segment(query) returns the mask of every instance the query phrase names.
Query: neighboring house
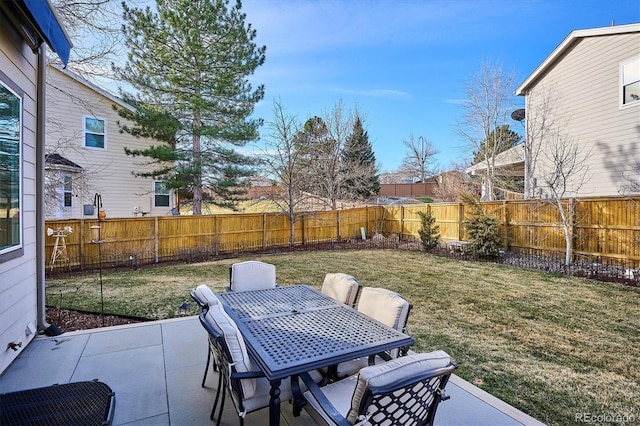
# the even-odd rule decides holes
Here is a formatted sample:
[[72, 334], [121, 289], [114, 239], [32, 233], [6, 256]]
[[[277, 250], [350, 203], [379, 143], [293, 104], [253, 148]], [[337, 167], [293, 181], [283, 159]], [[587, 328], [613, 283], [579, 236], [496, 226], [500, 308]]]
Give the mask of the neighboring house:
[[71, 44], [50, 3], [44, 0], [17, 0], [13, 1], [0, 1], [0, 186], [0, 315], [0, 374], [4, 371], [38, 333], [38, 329], [48, 330], [51, 326], [45, 321], [44, 276], [44, 199], [43, 195], [44, 177], [44, 123], [46, 60], [44, 42], [48, 44], [65, 64], [68, 60]]
[[[573, 175], [575, 187], [569, 189], [566, 195], [584, 197], [621, 195], [629, 192], [640, 179], [640, 23], [573, 31], [556, 48], [516, 90], [516, 94], [525, 97], [526, 152], [523, 145], [500, 154], [500, 166], [526, 176], [530, 186], [529, 195], [535, 197], [550, 196], [545, 181], [551, 170], [551, 154], [559, 144], [576, 144], [579, 148], [577, 161], [583, 161], [586, 168], [584, 175]], [[482, 164], [467, 169], [468, 173], [483, 174]], [[575, 184], [584, 177], [583, 185]], [[541, 125], [543, 121], [554, 125]]]
[[[504, 178], [523, 179], [525, 175], [524, 160], [524, 144], [520, 144], [511, 148], [496, 155], [494, 164], [495, 174]], [[489, 185], [485, 177], [487, 168], [486, 162], [482, 161], [465, 169], [466, 173], [470, 174], [473, 176], [478, 176], [482, 179], [481, 190], [481, 199], [487, 199], [486, 195]], [[495, 199], [514, 199], [523, 198], [523, 194], [519, 194], [505, 189], [493, 186], [494, 194]]]
[[112, 107], [132, 109], [130, 105], [70, 71], [50, 65], [48, 69], [47, 90], [47, 130], [46, 134], [47, 164], [47, 208], [46, 217], [50, 219], [89, 218], [97, 214], [94, 204], [99, 193], [107, 217], [128, 217], [150, 215], [169, 215], [176, 206], [175, 198], [162, 181], [134, 176], [133, 172], [146, 170], [144, 165], [145, 159], [126, 155], [124, 148], [143, 149], [160, 142], [139, 138], [120, 132], [118, 122], [123, 120]]
[[[525, 114], [526, 126], [534, 126], [526, 132], [535, 136], [545, 113], [549, 113], [545, 120], [553, 119], [556, 132], [547, 130], [540, 140], [540, 153], [533, 160], [533, 169], [530, 174], [533, 195], [545, 197], [550, 193], [545, 186], [545, 176], [549, 175], [551, 166], [550, 155], [557, 141], [573, 143], [580, 147], [578, 160], [583, 161], [587, 167], [584, 184], [575, 186], [567, 195], [584, 197], [597, 196], [615, 196], [625, 193], [629, 180], [638, 179], [640, 171], [635, 165], [640, 165], [640, 23], [573, 31], [561, 43], [516, 90], [516, 95], [525, 96]], [[582, 178], [578, 173], [574, 180]], [[550, 101], [549, 106], [541, 105]]]
[[410, 184], [414, 183], [419, 182], [419, 178], [415, 172], [399, 171], [401, 172], [384, 173], [380, 174], [379, 179], [380, 184]]

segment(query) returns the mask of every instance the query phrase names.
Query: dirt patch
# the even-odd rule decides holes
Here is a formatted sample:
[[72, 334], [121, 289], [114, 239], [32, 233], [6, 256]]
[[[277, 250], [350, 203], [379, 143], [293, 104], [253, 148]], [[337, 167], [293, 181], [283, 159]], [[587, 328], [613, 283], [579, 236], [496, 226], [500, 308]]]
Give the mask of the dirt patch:
[[54, 307], [47, 307], [47, 313], [46, 318], [48, 323], [56, 325], [62, 332], [82, 330], [121, 325], [143, 322], [145, 320], [139, 319], [105, 314], [104, 317], [98, 313], [94, 313], [79, 311], [64, 309], [58, 309]]

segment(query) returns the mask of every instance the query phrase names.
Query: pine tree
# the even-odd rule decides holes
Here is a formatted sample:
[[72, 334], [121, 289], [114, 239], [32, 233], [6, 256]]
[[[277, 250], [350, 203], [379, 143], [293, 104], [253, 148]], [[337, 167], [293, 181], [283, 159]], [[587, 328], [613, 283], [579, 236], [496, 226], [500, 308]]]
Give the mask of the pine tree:
[[416, 212], [420, 218], [421, 226], [418, 232], [421, 242], [425, 250], [429, 251], [436, 247], [440, 241], [440, 230], [439, 225], [436, 225], [436, 218], [432, 214], [431, 209], [429, 206], [426, 212]]
[[247, 79], [265, 61], [265, 47], [258, 47], [254, 42], [256, 33], [250, 24], [245, 24], [246, 15], [241, 12], [241, 2], [230, 5], [228, 0], [157, 0], [157, 12], [129, 7], [123, 3], [125, 23], [123, 27], [125, 42], [129, 49], [127, 65], [115, 69], [117, 76], [137, 90], [132, 96], [140, 110], [132, 114], [120, 109], [121, 116], [136, 121], [133, 127], [123, 126], [121, 130], [132, 134], [141, 133], [154, 137], [163, 144], [148, 150], [129, 151], [130, 154], [148, 157], [157, 168], [145, 174], [165, 180], [168, 188], [177, 190], [193, 200], [193, 214], [201, 214], [203, 201], [210, 201], [216, 204], [233, 206], [233, 197], [242, 192], [237, 190], [244, 178], [251, 175], [255, 159], [239, 154], [235, 149], [258, 137], [257, 129], [263, 121], [250, 118], [256, 103], [264, 97], [264, 86], [253, 88]]
[[347, 189], [347, 193], [351, 194], [355, 198], [365, 199], [371, 196], [379, 193], [380, 187], [379, 178], [377, 173], [376, 160], [372, 145], [369, 141], [368, 132], [364, 129], [362, 121], [360, 117], [356, 116], [353, 127], [353, 131], [347, 140], [342, 155], [342, 166], [343, 170], [348, 176], [345, 182]]

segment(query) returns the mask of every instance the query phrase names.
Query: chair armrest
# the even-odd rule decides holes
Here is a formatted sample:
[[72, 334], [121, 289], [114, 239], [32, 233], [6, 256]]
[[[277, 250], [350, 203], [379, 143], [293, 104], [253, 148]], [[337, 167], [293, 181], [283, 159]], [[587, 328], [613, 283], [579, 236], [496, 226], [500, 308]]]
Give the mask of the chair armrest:
[[255, 371], [241, 372], [233, 371], [231, 374], [231, 378], [234, 379], [247, 379], [265, 377], [265, 374], [261, 371]]
[[329, 416], [337, 425], [344, 426], [352, 426], [335, 408], [324, 394], [321, 389], [306, 371], [299, 376], [313, 395], [327, 416]]

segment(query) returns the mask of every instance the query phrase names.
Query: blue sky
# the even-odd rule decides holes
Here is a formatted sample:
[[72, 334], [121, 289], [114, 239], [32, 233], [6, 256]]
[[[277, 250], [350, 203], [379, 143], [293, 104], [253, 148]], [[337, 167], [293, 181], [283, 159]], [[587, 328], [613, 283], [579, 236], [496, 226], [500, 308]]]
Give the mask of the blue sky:
[[[412, 134], [430, 139], [440, 151], [437, 159], [441, 168], [447, 169], [451, 162], [472, 156], [455, 129], [462, 117], [463, 90], [470, 77], [479, 71], [482, 60], [501, 63], [504, 69], [513, 71], [518, 85], [535, 69], [572, 30], [640, 22], [640, 6], [637, 0], [453, 0], [447, 1], [412, 0], [243, 0], [247, 21], [258, 31], [257, 44], [267, 46], [266, 63], [256, 71], [251, 81], [265, 84], [266, 98], [256, 107], [255, 115], [269, 121], [272, 117], [274, 99], [279, 99], [289, 115], [294, 115], [302, 122], [313, 115], [322, 115], [342, 99], [347, 108], [357, 107], [363, 116], [381, 171], [393, 171], [399, 166], [406, 152], [402, 142]], [[522, 106], [524, 100], [514, 96], [514, 101]], [[268, 131], [265, 125], [261, 130], [264, 136]]]

